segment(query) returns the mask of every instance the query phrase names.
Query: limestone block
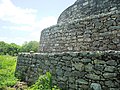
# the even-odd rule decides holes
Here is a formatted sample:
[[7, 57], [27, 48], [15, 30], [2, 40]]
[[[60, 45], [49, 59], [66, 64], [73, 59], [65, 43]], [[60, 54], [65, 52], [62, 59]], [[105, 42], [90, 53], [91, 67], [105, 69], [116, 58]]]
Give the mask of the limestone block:
[[114, 72], [115, 71], [115, 67], [113, 66], [106, 66], [104, 71], [109, 72]]
[[85, 75], [85, 77], [93, 80], [100, 80], [100, 76], [97, 75], [93, 73], [94, 74], [89, 74]]
[[83, 71], [84, 69], [84, 64], [80, 63], [76, 63], [71, 65], [74, 66], [76, 70]]
[[104, 78], [114, 79], [117, 75], [116, 73], [105, 73], [103, 74]]
[[101, 85], [98, 83], [92, 83], [90, 86], [91, 89], [94, 90], [102, 90]]

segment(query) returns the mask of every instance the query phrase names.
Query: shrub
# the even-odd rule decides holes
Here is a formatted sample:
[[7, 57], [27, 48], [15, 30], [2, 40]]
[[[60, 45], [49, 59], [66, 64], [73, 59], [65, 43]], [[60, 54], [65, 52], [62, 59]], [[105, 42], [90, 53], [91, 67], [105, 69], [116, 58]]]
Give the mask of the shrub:
[[16, 79], [14, 75], [16, 64], [16, 57], [8, 56], [1, 56], [0, 54], [0, 88], [13, 86], [17, 81], [17, 77]]
[[52, 87], [52, 82], [51, 75], [48, 71], [45, 75], [40, 75], [39, 78], [36, 83], [32, 85], [29, 89], [32, 90], [61, 90], [56, 87], [57, 86]]

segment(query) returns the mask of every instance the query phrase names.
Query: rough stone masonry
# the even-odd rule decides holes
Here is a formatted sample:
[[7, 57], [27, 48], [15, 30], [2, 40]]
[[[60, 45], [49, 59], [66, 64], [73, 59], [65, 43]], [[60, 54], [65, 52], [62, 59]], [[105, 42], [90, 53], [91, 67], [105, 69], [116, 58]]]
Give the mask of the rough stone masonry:
[[27, 82], [29, 84], [33, 84], [38, 78], [40, 74], [44, 74], [48, 71], [51, 72], [52, 76], [53, 83], [54, 85], [58, 85], [62, 90], [120, 90], [120, 0], [77, 0], [74, 4], [69, 7], [59, 16], [57, 25], [52, 26], [47, 28], [42, 31], [40, 40], [40, 44], [39, 53], [23, 53], [19, 54], [17, 62], [16, 72], [16, 76]]

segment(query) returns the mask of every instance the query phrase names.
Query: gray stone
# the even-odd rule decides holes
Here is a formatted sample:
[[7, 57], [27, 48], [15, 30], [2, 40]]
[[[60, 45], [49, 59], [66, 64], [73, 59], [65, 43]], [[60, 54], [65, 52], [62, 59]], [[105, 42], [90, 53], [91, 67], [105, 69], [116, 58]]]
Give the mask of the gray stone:
[[56, 64], [57, 64], [57, 61], [55, 60], [51, 60], [51, 63]]
[[116, 73], [105, 73], [103, 74], [104, 78], [114, 79], [117, 75]]
[[106, 66], [104, 71], [109, 72], [114, 72], [115, 68], [114, 66]]
[[68, 47], [67, 49], [69, 50], [73, 50], [73, 47]]
[[92, 83], [90, 86], [91, 89], [94, 90], [102, 90], [101, 85], [98, 83]]
[[80, 60], [84, 63], [90, 63], [91, 61], [91, 59], [82, 59]]
[[93, 65], [89, 63], [89, 64], [85, 66], [85, 71], [90, 72], [90, 71], [94, 71], [93, 66]]
[[102, 75], [102, 72], [97, 70], [94, 70], [94, 73], [98, 75]]
[[76, 63], [72, 65], [74, 66], [76, 70], [83, 71], [84, 69], [84, 64], [80, 63]]
[[87, 84], [89, 83], [85, 80], [83, 79], [80, 79], [76, 80], [77, 83], [82, 84]]
[[115, 87], [115, 83], [114, 85], [113, 81], [105, 81], [105, 85], [108, 87]]
[[120, 88], [110, 88], [110, 90], [120, 90]]
[[119, 44], [120, 43], [120, 39], [116, 38], [112, 40], [114, 42], [112, 43]]
[[71, 76], [71, 73], [67, 71], [64, 73], [64, 76], [68, 76], [67, 77]]
[[96, 80], [100, 80], [100, 76], [97, 75], [93, 73], [94, 74], [88, 74], [84, 76], [87, 77], [89, 79]]
[[95, 64], [94, 68], [97, 70], [102, 71], [103, 71], [104, 67], [104, 66], [99, 64]]
[[85, 76], [86, 72], [84, 72], [72, 71], [71, 74], [72, 77], [81, 77], [81, 78]]
[[63, 74], [63, 73], [62, 69], [56, 69], [56, 73], [58, 76], [62, 76]]
[[73, 57], [77, 56], [79, 54], [75, 52], [71, 52], [70, 55]]
[[61, 68], [66, 71], [71, 71], [72, 69], [72, 68], [64, 66]]
[[96, 60], [98, 59], [94, 60], [94, 63], [97, 64], [102, 65], [106, 64], [106, 62], [102, 60]]
[[62, 59], [65, 60], [71, 60], [73, 58], [70, 56], [63, 56]]
[[59, 80], [64, 82], [68, 80], [67, 79], [64, 75], [64, 77], [57, 77], [58, 80], [59, 78]]
[[91, 38], [85, 38], [84, 41], [88, 42], [92, 41]]
[[74, 82], [75, 78], [73, 77], [69, 77], [69, 82], [72, 82], [70, 83]]
[[120, 28], [120, 26], [111, 26], [110, 25], [109, 30], [119, 30]]
[[110, 60], [106, 62], [106, 64], [112, 66], [116, 66], [117, 64], [118, 63], [114, 60]]
[[78, 58], [73, 58], [74, 63], [75, 62], [80, 61], [80, 59]]

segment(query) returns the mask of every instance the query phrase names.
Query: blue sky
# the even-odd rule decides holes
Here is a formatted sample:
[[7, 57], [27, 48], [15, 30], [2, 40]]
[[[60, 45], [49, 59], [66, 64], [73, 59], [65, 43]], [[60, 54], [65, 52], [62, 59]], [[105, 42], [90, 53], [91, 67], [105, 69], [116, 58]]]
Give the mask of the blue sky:
[[29, 41], [34, 40], [39, 41], [40, 37], [40, 33], [43, 29], [52, 25], [55, 25], [57, 21], [57, 19], [61, 12], [67, 8], [69, 6], [73, 4], [76, 0], [0, 0], [0, 41], [4, 41], [8, 43], [13, 43], [11, 42], [21, 45], [26, 41]]

